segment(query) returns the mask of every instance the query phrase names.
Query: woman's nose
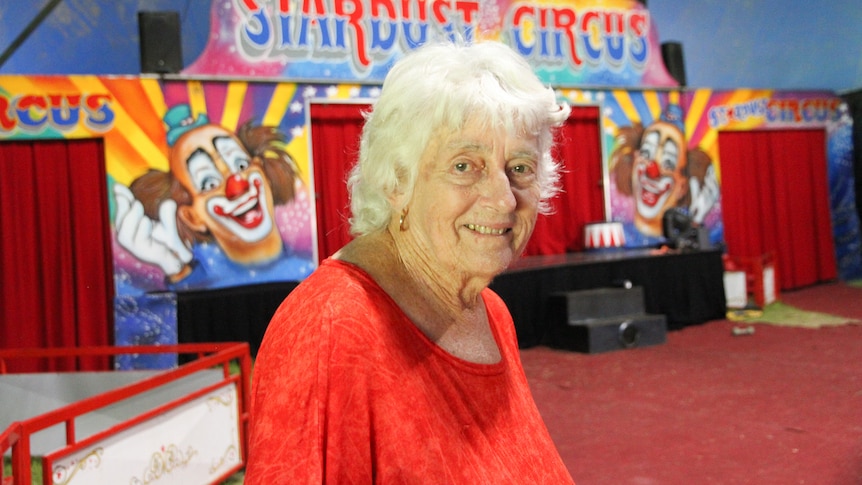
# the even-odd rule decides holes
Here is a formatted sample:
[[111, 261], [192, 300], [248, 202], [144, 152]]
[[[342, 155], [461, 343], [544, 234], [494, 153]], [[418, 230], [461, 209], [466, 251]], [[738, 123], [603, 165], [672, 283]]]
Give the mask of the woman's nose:
[[491, 204], [500, 209], [506, 211], [514, 209], [517, 203], [508, 173], [504, 170], [491, 170], [486, 178], [485, 197]]

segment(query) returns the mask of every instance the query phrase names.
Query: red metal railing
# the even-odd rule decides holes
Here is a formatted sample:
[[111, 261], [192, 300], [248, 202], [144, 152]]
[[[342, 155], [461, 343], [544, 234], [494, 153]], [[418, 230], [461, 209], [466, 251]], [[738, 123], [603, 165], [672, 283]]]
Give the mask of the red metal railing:
[[746, 295], [752, 295], [756, 305], [761, 308], [779, 299], [780, 287], [776, 266], [777, 258], [774, 252], [769, 252], [757, 257], [737, 257], [724, 255], [723, 260], [725, 271], [737, 271], [744, 272], [746, 276]]
[[[146, 354], [169, 353], [196, 355], [197, 359], [180, 366], [100, 394], [86, 398], [37, 416], [10, 424], [0, 435], [0, 454], [4, 455], [11, 447], [12, 475], [6, 478], [4, 469], [0, 468], [0, 485], [31, 485], [31, 462], [30, 439], [32, 434], [59, 424], [64, 424], [66, 432], [66, 447], [54, 453], [79, 445], [75, 430], [75, 419], [85, 414], [112, 405], [195, 373], [222, 366], [224, 380], [214, 386], [235, 384], [239, 403], [240, 465], [230, 472], [239, 471], [246, 461], [247, 430], [249, 415], [251, 360], [248, 344], [232, 342], [149, 346], [18, 349], [0, 350], [0, 374], [6, 374], [6, 360], [20, 358], [61, 358], [91, 356], [112, 356], [126, 354]], [[179, 399], [120, 424], [84, 440], [90, 441], [117, 433], [150, 416], [182, 404], [185, 400]], [[239, 375], [231, 375], [230, 365], [231, 361], [239, 361]], [[46, 472], [43, 459], [43, 474], [46, 483], [50, 483], [50, 469]]]

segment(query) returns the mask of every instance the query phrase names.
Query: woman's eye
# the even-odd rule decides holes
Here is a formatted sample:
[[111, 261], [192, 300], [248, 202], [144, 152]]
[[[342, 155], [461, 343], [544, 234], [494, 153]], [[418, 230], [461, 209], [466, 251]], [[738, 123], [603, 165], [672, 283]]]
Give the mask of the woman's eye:
[[509, 171], [514, 174], [521, 176], [526, 175], [535, 175], [537, 168], [537, 161], [531, 160], [515, 160], [510, 166]]
[[536, 178], [535, 167], [530, 164], [518, 164], [510, 167], [509, 172], [510, 183], [516, 188], [524, 188], [534, 185]]
[[465, 172], [469, 170], [470, 166], [470, 164], [466, 162], [456, 162], [454, 165], [454, 169], [459, 172]]

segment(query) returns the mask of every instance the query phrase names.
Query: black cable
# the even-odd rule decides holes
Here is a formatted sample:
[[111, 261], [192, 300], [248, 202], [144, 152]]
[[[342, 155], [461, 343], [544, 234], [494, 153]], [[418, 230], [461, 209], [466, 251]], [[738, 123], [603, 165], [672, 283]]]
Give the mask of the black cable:
[[50, 0], [48, 4], [44, 6], [36, 16], [14, 40], [0, 56], [0, 69], [5, 63], [32, 33], [44, 20], [62, 0]]

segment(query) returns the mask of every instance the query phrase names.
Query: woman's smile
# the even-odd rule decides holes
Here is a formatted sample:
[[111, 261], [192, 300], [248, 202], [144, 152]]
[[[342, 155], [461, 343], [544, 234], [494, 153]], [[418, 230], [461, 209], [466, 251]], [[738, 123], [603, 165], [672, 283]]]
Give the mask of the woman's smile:
[[486, 226], [475, 224], [466, 224], [465, 227], [472, 231], [485, 235], [502, 235], [507, 233], [511, 231], [511, 228], [494, 228]]

